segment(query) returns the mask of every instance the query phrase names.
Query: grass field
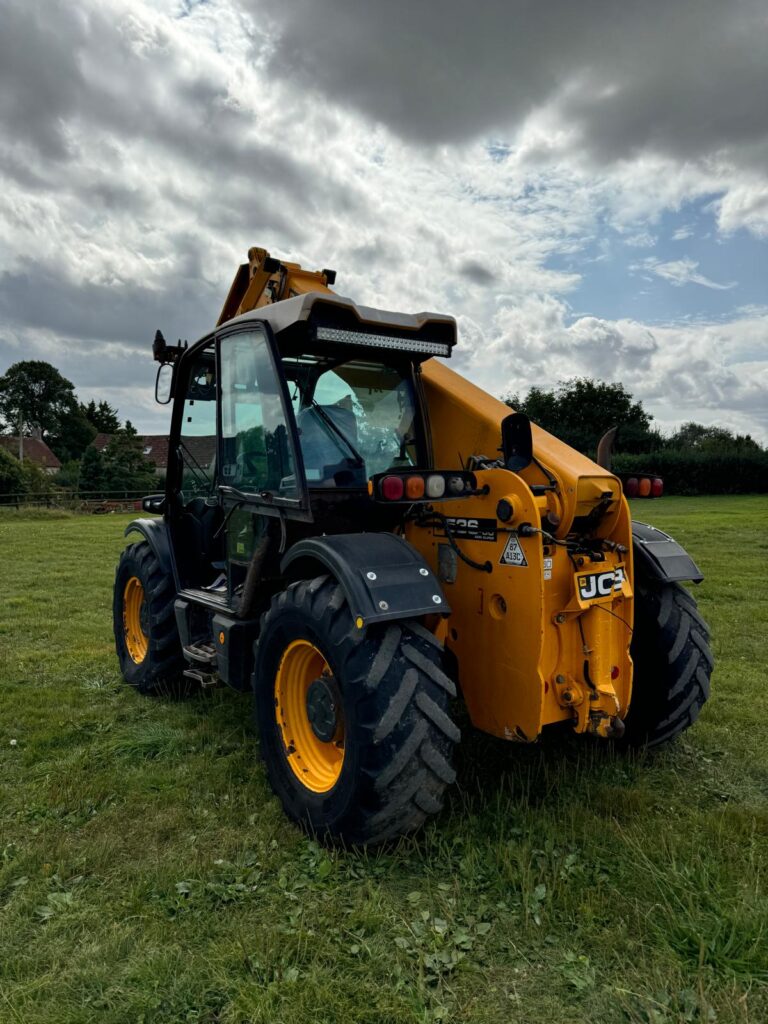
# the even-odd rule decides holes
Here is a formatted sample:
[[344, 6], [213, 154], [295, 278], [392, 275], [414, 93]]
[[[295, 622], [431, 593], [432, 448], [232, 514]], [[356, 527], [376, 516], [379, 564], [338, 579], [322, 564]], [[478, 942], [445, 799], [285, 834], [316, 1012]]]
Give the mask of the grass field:
[[248, 698], [223, 689], [179, 704], [141, 698], [119, 681], [111, 637], [111, 585], [126, 518], [0, 514], [0, 801], [0, 1022], [123, 1024], [303, 1024], [307, 1022], [525, 1022], [529, 1024], [666, 1024], [768, 1021], [768, 717], [766, 641], [768, 637], [768, 503], [764, 497], [667, 499], [637, 508], [687, 546], [708, 577], [695, 594], [711, 626], [717, 663], [712, 698], [695, 728], [669, 752], [630, 758], [573, 738], [514, 748], [470, 733], [462, 746], [458, 783], [443, 814], [421, 835], [380, 853], [329, 852], [295, 830], [284, 817], [258, 761]]

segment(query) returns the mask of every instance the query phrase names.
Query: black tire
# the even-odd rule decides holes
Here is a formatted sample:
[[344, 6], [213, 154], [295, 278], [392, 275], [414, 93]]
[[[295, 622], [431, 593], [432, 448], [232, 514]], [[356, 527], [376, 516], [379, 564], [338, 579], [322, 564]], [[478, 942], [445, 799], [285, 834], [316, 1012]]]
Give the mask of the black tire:
[[[292, 584], [272, 600], [255, 647], [254, 698], [262, 752], [270, 782], [289, 817], [320, 837], [352, 844], [375, 844], [413, 831], [442, 809], [444, 791], [456, 779], [451, 757], [461, 734], [450, 716], [449, 705], [457, 690], [443, 669], [442, 644], [419, 622], [407, 621], [369, 627], [365, 632], [356, 628], [341, 587], [327, 576]], [[275, 684], [285, 650], [295, 640], [308, 640], [325, 659], [338, 688], [343, 716], [343, 759], [337, 780], [327, 792], [313, 792], [299, 779], [287, 760], [290, 756], [278, 718]]]
[[[184, 663], [174, 613], [175, 588], [172, 579], [164, 573], [148, 542], [143, 540], [126, 547], [122, 553], [117, 567], [113, 599], [113, 622], [117, 657], [124, 680], [146, 696], [161, 693], [177, 694], [184, 688], [180, 679]], [[143, 603], [141, 609], [141, 626], [146, 639], [146, 652], [143, 658], [131, 653], [126, 624], [126, 586], [135, 578], [143, 590]]]
[[709, 627], [698, 611], [695, 600], [689, 591], [678, 583], [647, 582], [641, 579], [636, 582], [634, 629], [631, 646], [634, 669], [633, 689], [624, 738], [626, 745], [654, 747], [673, 739], [694, 723], [710, 694], [710, 679], [714, 663], [709, 644]]

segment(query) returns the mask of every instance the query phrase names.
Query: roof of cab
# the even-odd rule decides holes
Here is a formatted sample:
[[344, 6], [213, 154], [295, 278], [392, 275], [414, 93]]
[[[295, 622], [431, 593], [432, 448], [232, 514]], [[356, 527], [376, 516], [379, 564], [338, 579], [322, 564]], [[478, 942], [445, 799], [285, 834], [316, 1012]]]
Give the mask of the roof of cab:
[[418, 332], [428, 324], [440, 324], [443, 329], [452, 328], [454, 344], [456, 335], [456, 321], [452, 316], [428, 312], [412, 314], [383, 310], [357, 304], [351, 299], [330, 292], [310, 292], [251, 310], [222, 324], [220, 329], [236, 324], [257, 320], [268, 322], [276, 334], [297, 322], [308, 320], [314, 308], [320, 305], [335, 307], [354, 316], [361, 325], [399, 329], [409, 332]]

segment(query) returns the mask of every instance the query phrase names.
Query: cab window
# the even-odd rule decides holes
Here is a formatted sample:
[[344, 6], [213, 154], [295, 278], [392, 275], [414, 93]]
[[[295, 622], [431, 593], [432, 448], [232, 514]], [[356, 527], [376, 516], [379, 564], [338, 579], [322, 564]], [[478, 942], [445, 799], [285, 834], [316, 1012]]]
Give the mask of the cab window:
[[414, 466], [418, 461], [415, 402], [409, 371], [367, 360], [342, 360], [321, 356], [308, 355], [283, 359], [298, 430], [308, 487], [364, 487], [370, 476], [392, 468]]
[[248, 493], [269, 492], [275, 496], [293, 499], [299, 497], [291, 441], [285, 418], [280, 385], [275, 373], [264, 332], [260, 328], [224, 337], [220, 341], [221, 410], [221, 482]]
[[181, 489], [185, 500], [209, 496], [212, 492], [215, 469], [216, 437], [216, 374], [214, 345], [210, 343], [198, 354], [191, 368], [187, 386], [180, 430], [179, 449], [181, 457]]

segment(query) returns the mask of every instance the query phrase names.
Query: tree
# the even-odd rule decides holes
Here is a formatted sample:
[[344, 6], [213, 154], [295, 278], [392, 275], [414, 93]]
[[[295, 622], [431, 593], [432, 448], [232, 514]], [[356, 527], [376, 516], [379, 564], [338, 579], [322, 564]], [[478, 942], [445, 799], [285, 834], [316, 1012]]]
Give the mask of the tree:
[[612, 426], [619, 426], [618, 445], [624, 451], [648, 451], [660, 448], [663, 442], [660, 433], [651, 427], [652, 418], [620, 383], [607, 383], [585, 378], [574, 378], [560, 383], [556, 389], [548, 390], [534, 386], [524, 400], [514, 394], [506, 398], [506, 404], [527, 415], [535, 422], [574, 448], [594, 457], [600, 437]]
[[19, 497], [41, 500], [52, 491], [50, 477], [32, 461], [26, 460], [22, 462], [10, 453], [0, 447], [0, 504], [14, 503], [18, 502]]
[[735, 454], [758, 453], [764, 449], [749, 435], [735, 435], [729, 429], [715, 426], [707, 426], [693, 422], [686, 422], [667, 441], [667, 447], [673, 449], [715, 454]]
[[78, 483], [78, 489], [85, 498], [100, 497], [107, 488], [107, 475], [105, 470], [104, 459], [101, 453], [91, 445], [85, 451], [81, 462]]
[[115, 434], [120, 428], [120, 423], [117, 410], [104, 400], [96, 404], [93, 399], [87, 405], [82, 407], [85, 415], [88, 420], [93, 426], [97, 432], [109, 434]]
[[86, 416], [83, 405], [75, 400], [70, 408], [63, 411], [60, 416], [56, 431], [46, 437], [47, 444], [62, 462], [67, 462], [81, 458], [87, 448], [96, 436], [97, 430]]
[[130, 421], [126, 421], [125, 427], [115, 433], [104, 451], [104, 470], [107, 490], [116, 492], [121, 491], [144, 491], [152, 489], [156, 482], [154, 464], [143, 455], [142, 443]]
[[60, 433], [62, 417], [75, 406], [74, 385], [60, 374], [56, 368], [44, 361], [31, 360], [14, 363], [0, 379], [0, 411], [6, 430], [13, 433], [28, 434], [38, 430], [42, 435]]
[[26, 489], [22, 463], [18, 459], [3, 448], [0, 448], [0, 503], [7, 503], [9, 496], [22, 495]]

